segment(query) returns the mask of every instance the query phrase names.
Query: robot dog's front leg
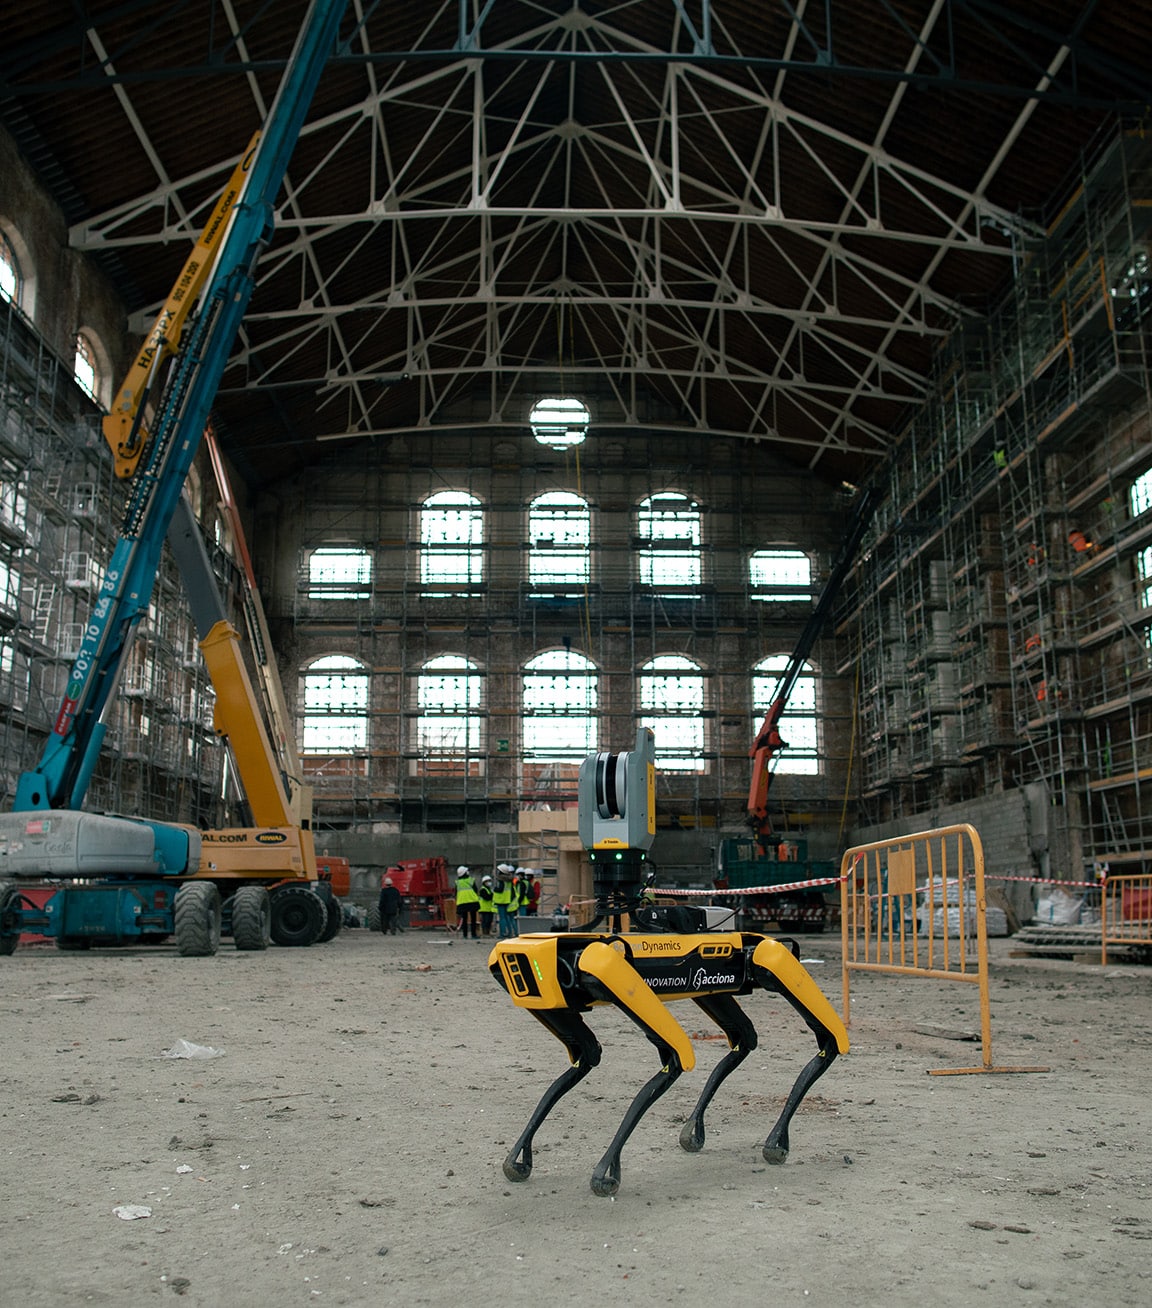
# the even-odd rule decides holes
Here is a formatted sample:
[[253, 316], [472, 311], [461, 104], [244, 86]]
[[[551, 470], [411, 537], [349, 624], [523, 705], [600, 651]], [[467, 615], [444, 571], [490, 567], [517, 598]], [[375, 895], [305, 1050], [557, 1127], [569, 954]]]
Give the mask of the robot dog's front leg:
[[654, 1040], [661, 1052], [663, 1063], [661, 1069], [642, 1088], [629, 1107], [608, 1149], [594, 1170], [590, 1182], [592, 1192], [601, 1197], [613, 1197], [619, 1190], [621, 1172], [620, 1159], [623, 1147], [641, 1118], [678, 1078], [684, 1069], [675, 1050], [658, 1040]]
[[607, 943], [597, 942], [586, 947], [579, 959], [579, 970], [589, 989], [615, 1005], [639, 1026], [660, 1052], [662, 1067], [642, 1088], [629, 1107], [607, 1151], [594, 1170], [591, 1180], [592, 1192], [603, 1197], [612, 1197], [618, 1191], [620, 1182], [620, 1156], [624, 1145], [642, 1116], [682, 1073], [695, 1066], [695, 1057], [689, 1038], [646, 982], [622, 953]]
[[566, 1045], [572, 1065], [548, 1087], [529, 1119], [528, 1123], [504, 1161], [503, 1170], [507, 1180], [515, 1182], [527, 1180], [532, 1170], [532, 1142], [539, 1127], [559, 1099], [589, 1074], [600, 1062], [602, 1050], [598, 1041], [579, 1013], [569, 1010], [532, 1010], [535, 1017]]
[[768, 1164], [784, 1163], [789, 1150], [789, 1125], [803, 1098], [811, 1087], [828, 1069], [839, 1053], [847, 1053], [849, 1046], [846, 1030], [832, 1006], [797, 958], [781, 942], [765, 937], [756, 947], [753, 954], [753, 974], [758, 984], [772, 992], [781, 994], [801, 1015], [817, 1039], [818, 1051], [801, 1072], [794, 1084], [779, 1118], [763, 1145], [763, 1155]]
[[789, 1151], [789, 1125], [802, 1100], [811, 1087], [828, 1069], [837, 1056], [834, 1037], [827, 1032], [817, 1038], [821, 1049], [803, 1069], [793, 1086], [780, 1117], [766, 1139], [762, 1152], [765, 1161], [771, 1164], [781, 1164], [785, 1162]]

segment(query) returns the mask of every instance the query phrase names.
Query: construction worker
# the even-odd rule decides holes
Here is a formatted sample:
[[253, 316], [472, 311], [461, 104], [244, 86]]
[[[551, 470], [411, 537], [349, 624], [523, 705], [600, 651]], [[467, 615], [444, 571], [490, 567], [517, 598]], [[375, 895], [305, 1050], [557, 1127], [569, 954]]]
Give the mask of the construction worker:
[[516, 934], [512, 913], [513, 884], [514, 870], [509, 864], [502, 863], [497, 866], [497, 878], [492, 899], [498, 914], [498, 934], [501, 939], [510, 938]]
[[528, 907], [532, 902], [532, 867], [517, 867], [517, 914], [523, 914], [528, 912]]
[[480, 900], [469, 869], [465, 864], [457, 868], [456, 891], [456, 907], [459, 927], [464, 939], [479, 940], [477, 916]]
[[402, 898], [395, 886], [391, 877], [386, 875], [383, 879], [378, 905], [381, 931], [386, 934], [397, 934], [400, 929], [399, 922], [402, 905]]
[[477, 889], [479, 900], [479, 918], [481, 926], [482, 935], [486, 938], [492, 934], [493, 919], [495, 915], [494, 892], [495, 888], [492, 876], [488, 874], [484, 874]]
[[523, 873], [521, 867], [517, 866], [512, 870], [511, 887], [510, 912], [515, 919], [519, 914], [522, 889], [522, 879]]

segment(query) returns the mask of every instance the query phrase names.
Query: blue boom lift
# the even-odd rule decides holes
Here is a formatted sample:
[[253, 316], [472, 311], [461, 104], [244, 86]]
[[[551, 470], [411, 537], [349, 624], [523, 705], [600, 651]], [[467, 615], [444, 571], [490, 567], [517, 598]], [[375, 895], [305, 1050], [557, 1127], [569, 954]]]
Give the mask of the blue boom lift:
[[[221, 890], [231, 895], [233, 931], [238, 947], [263, 948], [278, 907], [284, 943], [309, 943], [322, 934], [326, 909], [317, 892], [312, 831], [292, 824], [208, 834], [186, 825], [82, 811], [106, 730], [106, 716], [141, 619], [147, 613], [166, 536], [177, 514], [181, 492], [202, 439], [213, 401], [255, 283], [255, 267], [274, 230], [274, 202], [348, 0], [313, 0], [262, 133], [238, 166], [104, 425], [119, 475], [135, 479], [125, 518], [63, 700], [37, 767], [20, 776], [12, 813], [0, 814], [0, 952], [12, 954], [22, 931], [38, 931], [70, 946], [174, 936], [181, 954], [213, 954], [221, 931]], [[150, 431], [143, 428], [144, 398], [161, 362], [175, 355]], [[62, 886], [41, 910], [22, 895], [19, 878], [60, 880]], [[269, 906], [266, 884], [279, 881], [282, 898]]]

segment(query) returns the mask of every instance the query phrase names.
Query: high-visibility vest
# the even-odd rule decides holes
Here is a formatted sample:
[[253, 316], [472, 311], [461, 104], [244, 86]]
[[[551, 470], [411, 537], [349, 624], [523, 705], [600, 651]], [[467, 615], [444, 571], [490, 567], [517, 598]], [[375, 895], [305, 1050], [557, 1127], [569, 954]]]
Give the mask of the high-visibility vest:
[[491, 885], [486, 886], [482, 883], [475, 888], [480, 902], [480, 913], [490, 913], [494, 911], [494, 891]]
[[497, 907], [502, 906], [507, 907], [511, 904], [512, 898], [512, 886], [510, 882], [501, 879], [496, 882], [496, 888], [493, 894], [493, 902]]
[[458, 878], [456, 884], [456, 906], [479, 902], [479, 897], [470, 876], [465, 875]]

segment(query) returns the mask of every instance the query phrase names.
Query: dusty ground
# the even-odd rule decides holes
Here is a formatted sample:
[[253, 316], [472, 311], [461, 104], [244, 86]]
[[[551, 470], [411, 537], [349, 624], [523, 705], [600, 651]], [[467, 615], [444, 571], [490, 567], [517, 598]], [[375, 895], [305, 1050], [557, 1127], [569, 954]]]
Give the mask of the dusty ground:
[[[184, 1301], [189, 1305], [678, 1303], [860, 1305], [1146, 1305], [1152, 1216], [1150, 968], [1008, 959], [1011, 941], [997, 941], [992, 994], [993, 1052], [997, 1063], [1052, 1066], [1046, 1075], [928, 1077], [927, 1068], [979, 1064], [979, 1047], [947, 1036], [977, 1027], [975, 989], [932, 981], [863, 977], [853, 982], [853, 1053], [836, 1063], [793, 1125], [791, 1159], [769, 1169], [759, 1150], [794, 1074], [814, 1049], [808, 1032], [784, 1002], [761, 994], [748, 1002], [762, 1043], [713, 1104], [704, 1152], [690, 1156], [677, 1146], [679, 1125], [724, 1046], [698, 1038], [698, 1064], [651, 1110], [624, 1151], [622, 1188], [615, 1200], [594, 1197], [587, 1181], [635, 1090], [656, 1068], [652, 1047], [616, 1013], [599, 1009], [591, 1018], [606, 1051], [602, 1067], [560, 1104], [538, 1136], [534, 1176], [511, 1186], [500, 1164], [541, 1091], [566, 1064], [563, 1048], [505, 998], [485, 970], [486, 947], [420, 932], [389, 939], [352, 929], [328, 946], [183, 960], [170, 948], [72, 953], [27, 946], [0, 963], [2, 1265], [0, 1303], [21, 1306]], [[839, 1008], [838, 940], [812, 935], [801, 942], [812, 972]], [[179, 1039], [225, 1050], [210, 1061], [162, 1057]], [[710, 1032], [691, 1004], [675, 1006], [689, 1032]], [[126, 1222], [113, 1213], [118, 1205], [148, 1206], [151, 1216]]]

